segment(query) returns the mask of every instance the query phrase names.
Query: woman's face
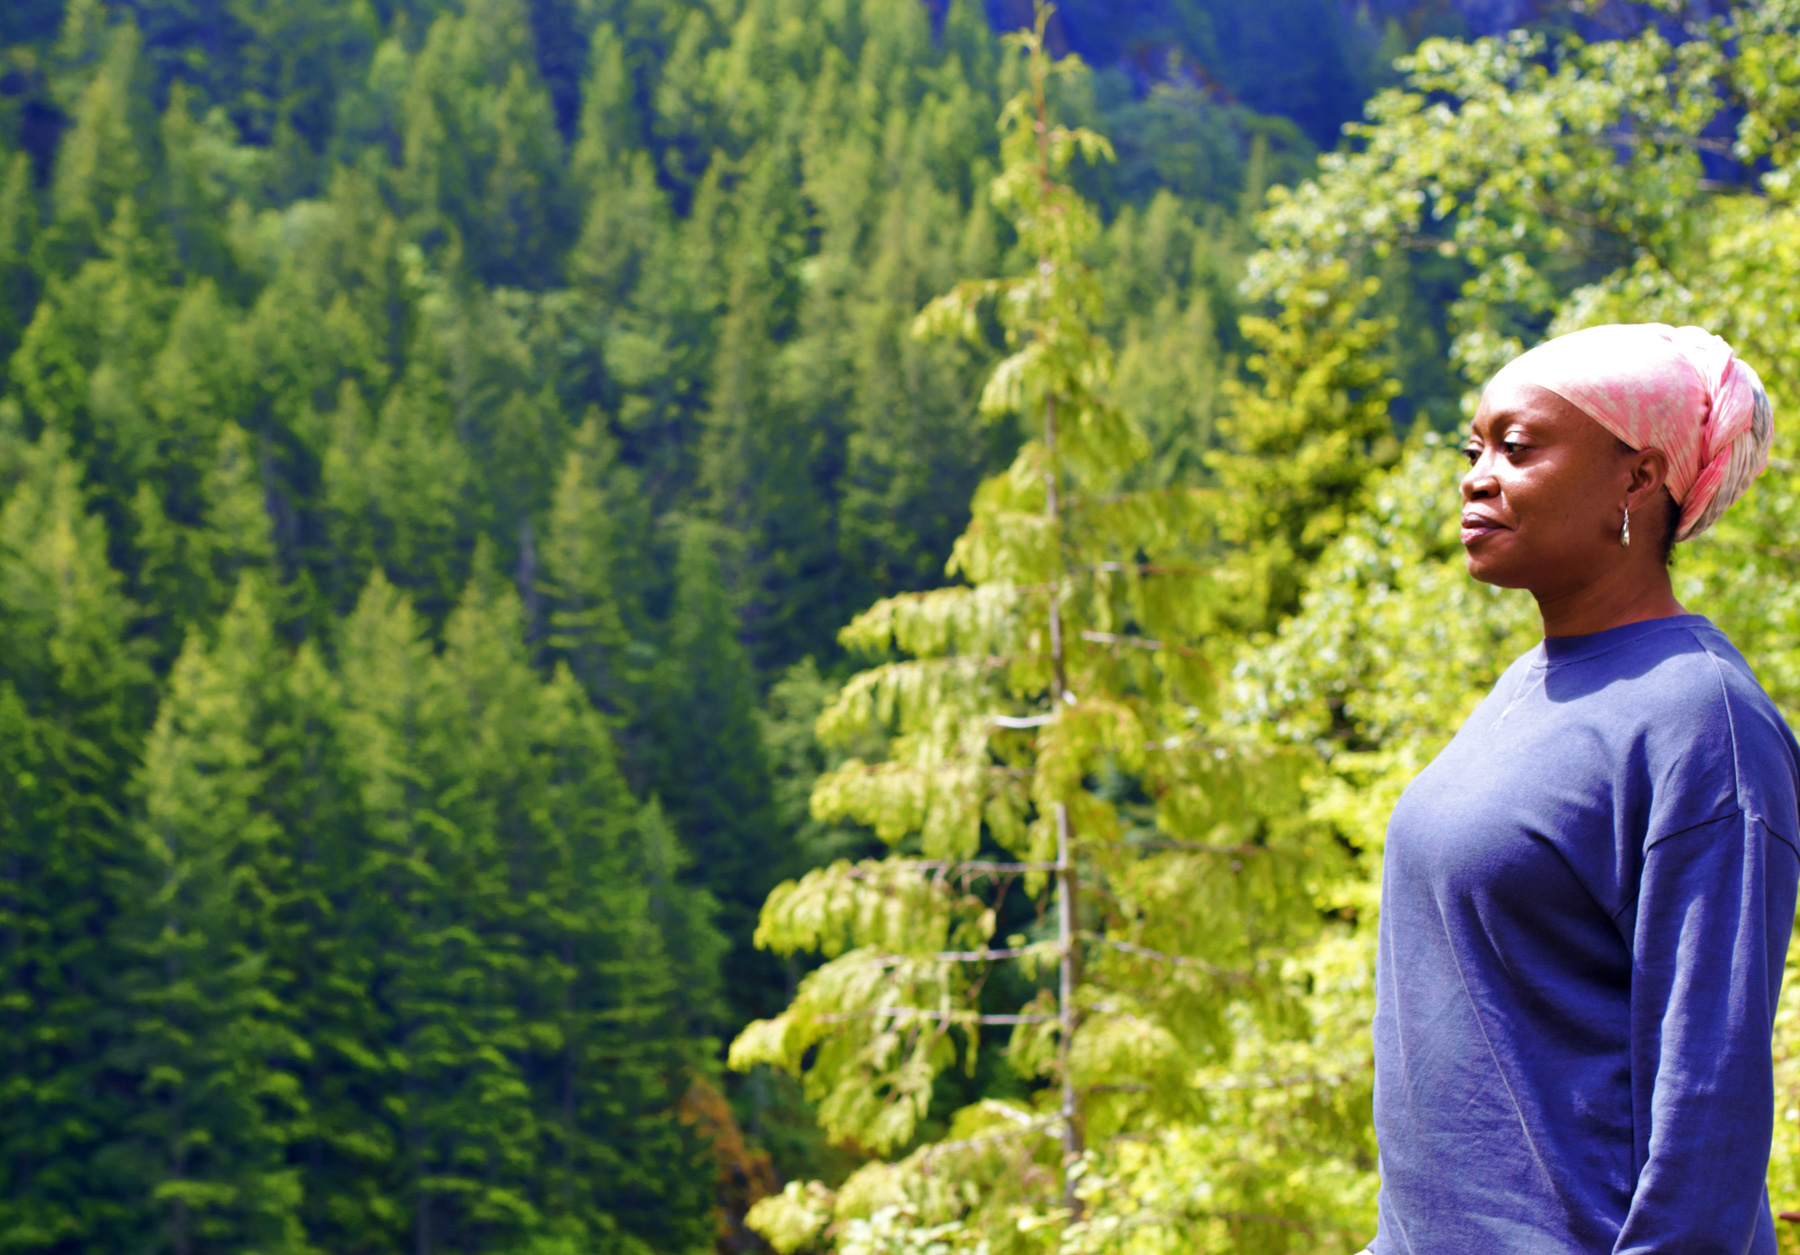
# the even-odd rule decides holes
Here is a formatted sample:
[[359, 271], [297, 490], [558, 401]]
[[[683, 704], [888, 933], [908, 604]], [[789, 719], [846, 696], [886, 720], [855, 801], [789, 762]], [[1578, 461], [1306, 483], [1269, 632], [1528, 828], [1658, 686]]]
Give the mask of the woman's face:
[[[1472, 464], [1461, 482], [1461, 535], [1471, 576], [1486, 583], [1530, 590], [1543, 601], [1586, 587], [1624, 559], [1619, 540], [1627, 500], [1636, 510], [1647, 486], [1661, 492], [1661, 455], [1633, 453], [1569, 401], [1534, 384], [1496, 380], [1484, 395], [1464, 451]], [[1659, 543], [1661, 524], [1646, 513], [1634, 519], [1635, 543], [1649, 548]], [[1652, 487], [1644, 472], [1646, 460], [1654, 463]]]

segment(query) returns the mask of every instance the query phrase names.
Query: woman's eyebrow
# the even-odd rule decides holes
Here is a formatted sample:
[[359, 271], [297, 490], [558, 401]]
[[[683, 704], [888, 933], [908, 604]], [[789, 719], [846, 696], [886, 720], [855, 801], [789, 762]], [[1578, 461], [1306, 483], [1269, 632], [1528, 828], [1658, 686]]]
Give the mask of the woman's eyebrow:
[[1500, 412], [1487, 415], [1485, 420], [1477, 419], [1467, 430], [1464, 440], [1479, 440], [1492, 437], [1517, 421], [1510, 412]]
[[1515, 410], [1501, 412], [1491, 416], [1487, 426], [1489, 431], [1497, 434], [1506, 431], [1519, 430], [1534, 434], [1538, 433], [1546, 424], [1542, 417], [1534, 417], [1530, 413]]
[[1540, 421], [1535, 422], [1526, 417], [1521, 416], [1510, 419], [1498, 429], [1507, 433], [1517, 433], [1540, 439], [1544, 438], [1545, 430], [1548, 425]]

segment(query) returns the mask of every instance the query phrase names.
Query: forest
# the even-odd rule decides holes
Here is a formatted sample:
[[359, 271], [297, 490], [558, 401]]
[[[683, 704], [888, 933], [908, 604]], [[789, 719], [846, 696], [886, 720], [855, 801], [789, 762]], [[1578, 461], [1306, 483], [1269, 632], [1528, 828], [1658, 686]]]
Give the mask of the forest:
[[[1696, 322], [1732, 340], [1774, 398], [1777, 457], [1750, 497], [1674, 560], [1678, 594], [1729, 632], [1790, 720], [1800, 717], [1800, 481], [1788, 415], [1800, 398], [1800, 0], [1574, 5], [1476, 0], [1068, 0], [1059, 8], [969, 0], [10, 0], [0, 7], [0, 1252], [100, 1255], [736, 1255], [1149, 1255], [1360, 1251], [1374, 1231], [1369, 1020], [1382, 835], [1392, 802], [1506, 665], [1538, 638], [1532, 603], [1467, 581], [1455, 532], [1456, 433], [1493, 368], [1546, 335], [1600, 321]], [[1774, 1208], [1800, 1214], [1800, 1019], [1789, 996], [1778, 1027]]]

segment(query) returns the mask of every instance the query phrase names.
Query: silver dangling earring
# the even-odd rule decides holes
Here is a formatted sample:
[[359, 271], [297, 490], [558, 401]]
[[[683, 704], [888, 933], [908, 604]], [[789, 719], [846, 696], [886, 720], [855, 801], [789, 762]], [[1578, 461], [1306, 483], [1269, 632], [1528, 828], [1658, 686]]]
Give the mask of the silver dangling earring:
[[1622, 547], [1629, 548], [1631, 541], [1631, 536], [1629, 524], [1629, 508], [1628, 504], [1624, 508], [1624, 519], [1620, 541]]

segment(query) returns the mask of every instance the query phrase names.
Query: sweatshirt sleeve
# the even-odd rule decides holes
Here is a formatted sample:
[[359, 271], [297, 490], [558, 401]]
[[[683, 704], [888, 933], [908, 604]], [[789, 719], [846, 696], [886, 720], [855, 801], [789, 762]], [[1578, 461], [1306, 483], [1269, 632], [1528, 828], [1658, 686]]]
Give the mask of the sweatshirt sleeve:
[[1632, 937], [1631, 1048], [1636, 1180], [1630, 1207], [1614, 1249], [1618, 1255], [1742, 1255], [1771, 1224], [1765, 1181], [1773, 1118], [1772, 1027], [1793, 920], [1800, 856], [1755, 817], [1739, 812], [1656, 839], [1646, 851], [1634, 920], [1621, 916]]

